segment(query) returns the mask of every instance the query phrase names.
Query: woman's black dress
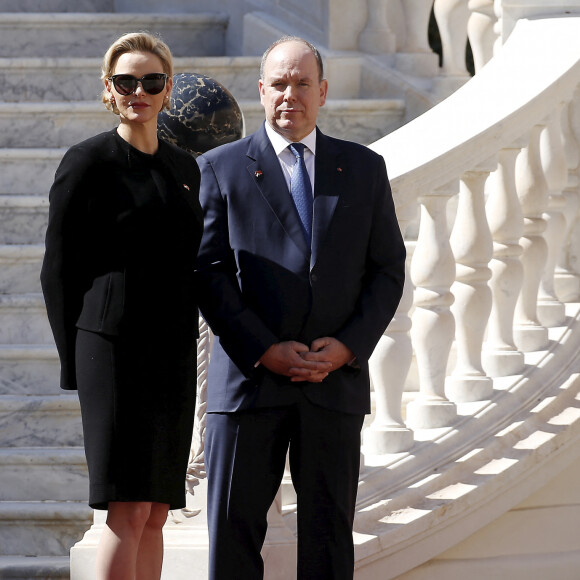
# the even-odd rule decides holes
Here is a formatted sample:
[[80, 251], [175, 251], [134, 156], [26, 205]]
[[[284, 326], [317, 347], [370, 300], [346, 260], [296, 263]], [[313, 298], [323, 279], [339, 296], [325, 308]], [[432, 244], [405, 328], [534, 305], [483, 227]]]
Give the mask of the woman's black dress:
[[90, 484], [89, 504], [95, 509], [106, 509], [109, 501], [150, 501], [170, 504], [171, 510], [185, 506], [185, 473], [190, 450], [196, 397], [196, 345], [198, 319], [194, 283], [195, 262], [202, 231], [202, 217], [198, 199], [199, 173], [195, 159], [181, 149], [161, 141], [156, 155], [142, 154], [112, 130], [72, 147], [63, 158], [50, 193], [50, 211], [41, 279], [49, 318], [61, 360], [61, 386], [66, 389], [78, 388]]

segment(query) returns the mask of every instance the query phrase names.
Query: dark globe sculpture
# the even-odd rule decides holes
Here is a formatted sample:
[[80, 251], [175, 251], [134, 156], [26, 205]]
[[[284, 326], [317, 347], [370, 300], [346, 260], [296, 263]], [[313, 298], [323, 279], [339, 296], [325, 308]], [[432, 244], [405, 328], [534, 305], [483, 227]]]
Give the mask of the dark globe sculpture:
[[193, 155], [197, 156], [219, 145], [238, 140], [243, 136], [244, 128], [243, 116], [240, 107], [229, 91], [217, 81], [204, 75], [193, 73], [183, 73], [174, 76], [174, 82], [171, 97], [171, 109], [162, 111], [158, 117], [158, 133], [160, 137], [179, 146]]

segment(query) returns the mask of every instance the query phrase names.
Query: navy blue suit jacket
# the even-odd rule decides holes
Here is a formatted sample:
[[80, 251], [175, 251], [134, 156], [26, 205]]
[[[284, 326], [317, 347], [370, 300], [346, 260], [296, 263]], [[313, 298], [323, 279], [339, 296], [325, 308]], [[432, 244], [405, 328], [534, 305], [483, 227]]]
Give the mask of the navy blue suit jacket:
[[[216, 336], [211, 357], [207, 412], [231, 412], [257, 406], [273, 406], [284, 404], [291, 389], [301, 388], [313, 403], [338, 411], [360, 414], [370, 412], [368, 359], [395, 312], [403, 290], [405, 250], [395, 213], [383, 158], [362, 145], [327, 137], [317, 129], [312, 252], [306, 246], [298, 216], [273, 148], [263, 127], [245, 139], [216, 148], [197, 158], [201, 173], [200, 201], [204, 210], [204, 234], [198, 260], [200, 310]], [[309, 346], [315, 338], [333, 336], [353, 350], [360, 368], [346, 366], [329, 374], [322, 383], [291, 383], [289, 378], [272, 373], [256, 362], [272, 344], [293, 339]]]

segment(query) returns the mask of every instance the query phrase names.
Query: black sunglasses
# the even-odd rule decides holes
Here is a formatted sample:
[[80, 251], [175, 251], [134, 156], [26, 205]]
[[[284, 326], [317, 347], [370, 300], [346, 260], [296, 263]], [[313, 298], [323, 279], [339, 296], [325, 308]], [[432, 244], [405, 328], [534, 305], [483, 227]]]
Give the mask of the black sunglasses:
[[151, 95], [157, 95], [164, 89], [168, 75], [164, 73], [151, 73], [145, 75], [139, 79], [132, 75], [124, 74], [119, 74], [109, 77], [118, 93], [125, 96], [132, 94], [137, 90], [138, 83], [140, 82], [144, 91]]

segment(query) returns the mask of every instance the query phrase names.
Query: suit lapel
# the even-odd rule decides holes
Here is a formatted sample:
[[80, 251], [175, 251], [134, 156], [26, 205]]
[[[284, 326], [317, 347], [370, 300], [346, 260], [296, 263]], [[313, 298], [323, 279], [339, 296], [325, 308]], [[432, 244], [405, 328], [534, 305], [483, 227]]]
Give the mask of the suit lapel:
[[315, 182], [313, 216], [313, 235], [310, 268], [314, 267], [324, 240], [337, 204], [339, 196], [343, 189], [341, 158], [341, 153], [331, 140], [326, 137], [317, 128], [317, 138], [315, 168]]
[[309, 250], [305, 242], [301, 224], [286, 183], [280, 164], [263, 126], [250, 141], [247, 154], [249, 158], [247, 169], [266, 202], [277, 217], [284, 229], [300, 250], [307, 255]]

